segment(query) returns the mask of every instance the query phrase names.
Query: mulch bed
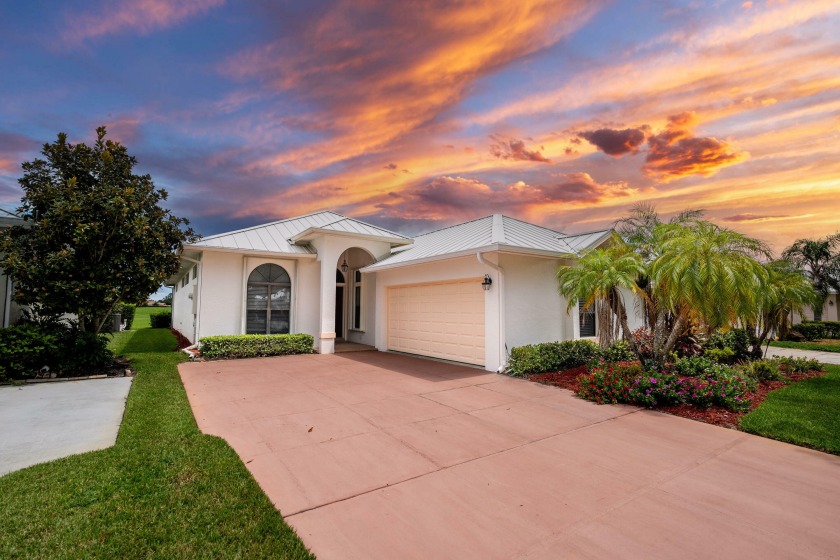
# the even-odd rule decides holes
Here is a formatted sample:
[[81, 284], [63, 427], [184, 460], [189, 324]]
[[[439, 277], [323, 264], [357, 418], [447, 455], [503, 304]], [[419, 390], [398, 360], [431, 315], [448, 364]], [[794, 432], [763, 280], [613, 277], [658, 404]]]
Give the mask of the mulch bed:
[[192, 343], [182, 334], [177, 330], [171, 327], [172, 334], [176, 337], [178, 346], [178, 350], [182, 350], [187, 347], [192, 346]]
[[[687, 404], [657, 407], [655, 410], [698, 421], [737, 430], [740, 419], [748, 412], [736, 412], [717, 406], [702, 408]], [[559, 387], [570, 390], [576, 393], [579, 388], [579, 376], [587, 371], [586, 365], [559, 372], [526, 375], [528, 380], [535, 382]], [[777, 381], [761, 382], [755, 392], [749, 393], [748, 397], [752, 400], [750, 411], [755, 409], [766, 399], [768, 394], [789, 384], [824, 375], [826, 371], [812, 371], [805, 373], [794, 373], [786, 374], [789, 381]]]

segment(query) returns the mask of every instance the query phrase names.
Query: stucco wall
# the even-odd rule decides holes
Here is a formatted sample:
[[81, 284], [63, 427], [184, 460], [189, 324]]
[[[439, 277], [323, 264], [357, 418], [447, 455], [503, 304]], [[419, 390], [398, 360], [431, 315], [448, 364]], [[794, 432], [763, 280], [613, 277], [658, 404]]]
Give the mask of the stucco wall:
[[[498, 273], [490, 267], [480, 264], [475, 256], [471, 256], [432, 263], [420, 264], [375, 272], [376, 311], [375, 342], [376, 348], [381, 351], [387, 351], [387, 290], [389, 286], [424, 283], [467, 278], [477, 278], [489, 273], [494, 283], [494, 288], [485, 293], [485, 317], [486, 321], [485, 340], [485, 370], [496, 371], [503, 362], [498, 326], [500, 305]], [[495, 256], [488, 256], [488, 260], [495, 259]]]
[[504, 268], [506, 335], [508, 353], [511, 348], [528, 344], [573, 339], [572, 316], [566, 311], [567, 301], [558, 294], [555, 274], [559, 259], [537, 258], [523, 255], [501, 254], [500, 265]]
[[[823, 306], [822, 315], [822, 320], [827, 321], [836, 321], [840, 320], [840, 297], [836, 294], [831, 294]], [[808, 320], [814, 320], [814, 314], [813, 309], [807, 307], [803, 317], [798, 314], [794, 313], [793, 318], [793, 324], [801, 323], [803, 319]]]

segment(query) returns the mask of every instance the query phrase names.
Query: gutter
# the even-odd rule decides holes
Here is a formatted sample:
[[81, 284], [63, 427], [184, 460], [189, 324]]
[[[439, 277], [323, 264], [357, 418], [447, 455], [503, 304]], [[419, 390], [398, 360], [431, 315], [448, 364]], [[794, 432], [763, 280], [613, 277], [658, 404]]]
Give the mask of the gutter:
[[499, 318], [499, 361], [500, 365], [496, 372], [502, 373], [506, 367], [507, 360], [506, 359], [505, 313], [504, 288], [504, 269], [496, 264], [485, 260], [482, 252], [478, 251], [476, 255], [478, 262], [491, 268], [498, 272], [498, 285], [497, 290], [498, 296]]

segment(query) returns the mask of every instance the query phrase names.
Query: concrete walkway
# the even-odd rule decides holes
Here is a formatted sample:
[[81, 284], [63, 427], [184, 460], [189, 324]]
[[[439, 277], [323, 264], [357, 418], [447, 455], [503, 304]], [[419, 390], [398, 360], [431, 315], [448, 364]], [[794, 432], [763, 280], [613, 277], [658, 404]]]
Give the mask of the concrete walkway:
[[840, 365], [840, 353], [836, 352], [830, 352], [794, 349], [776, 347], [770, 346], [767, 353], [767, 357], [802, 357], [814, 359], [826, 364]]
[[130, 377], [49, 383], [16, 387], [0, 387], [0, 475], [32, 465], [79, 453], [110, 447], [114, 444], [123, 415], [126, 400], [132, 381]]
[[571, 392], [455, 365], [377, 352], [298, 356], [222, 362], [186, 363], [178, 366], [201, 430], [224, 437], [234, 447], [269, 497], [319, 559], [402, 559], [711, 558], [836, 558], [840, 547], [840, 458], [731, 430], [632, 407], [600, 406], [574, 398]]

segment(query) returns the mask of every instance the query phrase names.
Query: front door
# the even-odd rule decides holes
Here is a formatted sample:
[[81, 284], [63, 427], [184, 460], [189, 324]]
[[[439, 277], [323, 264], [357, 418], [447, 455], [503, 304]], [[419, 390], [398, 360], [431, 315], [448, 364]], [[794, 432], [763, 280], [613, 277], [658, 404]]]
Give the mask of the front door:
[[344, 330], [344, 286], [336, 286], [335, 313], [335, 330], [337, 338], [343, 338]]

